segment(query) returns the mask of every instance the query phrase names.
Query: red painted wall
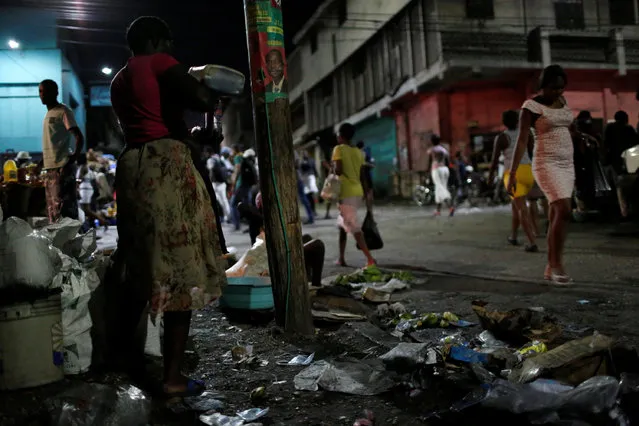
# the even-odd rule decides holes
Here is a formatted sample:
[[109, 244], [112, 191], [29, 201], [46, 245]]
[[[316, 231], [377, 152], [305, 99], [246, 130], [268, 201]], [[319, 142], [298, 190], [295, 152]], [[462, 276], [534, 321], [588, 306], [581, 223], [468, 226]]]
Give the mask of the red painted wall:
[[[415, 96], [412, 100], [396, 110], [395, 120], [396, 118], [398, 147], [400, 154], [400, 160], [401, 170], [425, 171], [427, 167], [427, 159], [426, 152], [430, 144], [430, 135], [440, 133], [440, 120], [438, 99], [438, 95], [422, 95]], [[408, 149], [407, 158], [402, 158], [401, 152], [404, 146]]]
[[[510, 109], [519, 109], [527, 97], [533, 96], [539, 72], [532, 72], [518, 81], [496, 81], [492, 83], [483, 82], [474, 87], [466, 83], [465, 87], [435, 94], [419, 94], [395, 108], [398, 148], [408, 146], [409, 156], [404, 166], [413, 171], [424, 171], [427, 163], [426, 152], [431, 142], [424, 138], [433, 133], [441, 134], [443, 142], [450, 144], [453, 152], [463, 148], [468, 145], [473, 134], [495, 132], [502, 129], [501, 118], [503, 111]], [[639, 118], [639, 103], [635, 98], [637, 74], [619, 77], [610, 71], [588, 71], [568, 70], [568, 85], [565, 96], [575, 115], [581, 110], [589, 110], [594, 118], [603, 118], [604, 122], [613, 118], [615, 111], [624, 110], [629, 114], [631, 124], [636, 125]], [[471, 123], [477, 126], [470, 128]]]

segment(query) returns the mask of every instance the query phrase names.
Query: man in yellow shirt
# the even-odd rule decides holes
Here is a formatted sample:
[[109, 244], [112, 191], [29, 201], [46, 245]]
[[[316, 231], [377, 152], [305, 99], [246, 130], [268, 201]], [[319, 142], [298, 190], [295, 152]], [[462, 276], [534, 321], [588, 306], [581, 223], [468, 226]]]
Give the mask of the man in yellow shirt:
[[358, 211], [362, 204], [364, 196], [368, 191], [364, 167], [365, 161], [364, 154], [360, 149], [352, 145], [352, 140], [355, 134], [355, 127], [348, 122], [340, 126], [338, 133], [338, 145], [334, 148], [332, 159], [335, 170], [340, 179], [340, 186], [339, 207], [340, 215], [338, 219], [339, 232], [339, 247], [340, 253], [337, 265], [346, 266], [345, 253], [348, 232], [352, 234], [367, 259], [368, 267], [376, 263], [367, 247], [361, 227], [361, 222], [358, 217]]

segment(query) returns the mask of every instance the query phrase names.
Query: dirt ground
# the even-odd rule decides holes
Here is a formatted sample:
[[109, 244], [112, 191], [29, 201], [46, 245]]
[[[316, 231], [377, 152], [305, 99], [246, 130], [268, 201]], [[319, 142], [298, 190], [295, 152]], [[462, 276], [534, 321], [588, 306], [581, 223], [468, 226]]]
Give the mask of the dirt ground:
[[[206, 381], [209, 388], [222, 394], [227, 405], [224, 414], [230, 414], [257, 406], [270, 408], [270, 414], [262, 420], [264, 425], [313, 425], [322, 426], [351, 425], [364, 409], [372, 410], [379, 425], [411, 425], [438, 424], [435, 419], [424, 420], [430, 412], [442, 409], [465, 396], [476, 384], [462, 381], [458, 383], [442, 381], [423, 391], [418, 398], [411, 397], [408, 389], [400, 387], [395, 391], [378, 397], [353, 396], [323, 391], [313, 392], [295, 391], [293, 377], [305, 367], [280, 366], [277, 361], [287, 361], [296, 355], [315, 353], [315, 360], [343, 356], [367, 359], [387, 351], [389, 343], [378, 344], [358, 333], [355, 327], [323, 324], [311, 339], [294, 339], [283, 334], [270, 323], [260, 325], [246, 319], [229, 318], [214, 306], [196, 314], [192, 328], [191, 346], [188, 355], [188, 370], [192, 376]], [[571, 291], [559, 291], [543, 295], [540, 289], [524, 283], [484, 280], [472, 278], [462, 279], [448, 275], [429, 275], [427, 283], [393, 296], [410, 310], [417, 309], [421, 312], [451, 311], [470, 321], [476, 321], [471, 309], [471, 301], [481, 299], [500, 309], [523, 307], [558, 306], [570, 305], [568, 309], [549, 308], [547, 312], [569, 328], [577, 329], [596, 324], [596, 331], [618, 337], [630, 345], [636, 345], [639, 335], [628, 333], [620, 319], [638, 308], [633, 298], [615, 301], [599, 298], [593, 293], [587, 304], [580, 304]], [[0, 398], [1, 425], [46, 425], [48, 416], [46, 400], [73, 386], [76, 381], [91, 380], [112, 385], [126, 383], [125, 379], [115, 376], [88, 376], [32, 390], [7, 393]], [[190, 413], [175, 415], [157, 399], [150, 424], [159, 426], [200, 425], [197, 415]], [[257, 356], [269, 364], [252, 368], [238, 368], [225, 356], [234, 346], [252, 345]], [[251, 390], [262, 386], [266, 387], [266, 398], [258, 404], [251, 402]], [[495, 422], [495, 413], [482, 411], [473, 415], [473, 419], [483, 415]], [[470, 335], [478, 334], [482, 328], [476, 327], [464, 331]], [[441, 329], [432, 331], [436, 335], [447, 331]], [[499, 417], [508, 424], [507, 418], [501, 413]]]

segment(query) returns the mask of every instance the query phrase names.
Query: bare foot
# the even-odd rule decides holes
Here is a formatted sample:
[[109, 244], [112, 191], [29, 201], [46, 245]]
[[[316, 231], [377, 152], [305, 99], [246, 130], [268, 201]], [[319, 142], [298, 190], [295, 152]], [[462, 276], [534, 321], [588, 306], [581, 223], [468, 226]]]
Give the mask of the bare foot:
[[344, 259], [338, 259], [335, 263], [336, 266], [347, 267], [349, 267]]
[[202, 381], [191, 379], [185, 376], [181, 376], [179, 381], [171, 382], [166, 382], [163, 386], [164, 393], [169, 397], [180, 396], [195, 396], [199, 395], [206, 390], [205, 383]]

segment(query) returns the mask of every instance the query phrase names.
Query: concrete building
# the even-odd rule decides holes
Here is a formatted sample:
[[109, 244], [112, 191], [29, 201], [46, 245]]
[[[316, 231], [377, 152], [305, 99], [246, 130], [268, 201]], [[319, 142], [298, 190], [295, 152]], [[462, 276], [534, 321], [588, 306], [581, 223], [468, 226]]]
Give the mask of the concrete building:
[[80, 129], [85, 133], [86, 113], [84, 88], [68, 59], [58, 45], [57, 32], [57, 21], [55, 13], [41, 10], [4, 8], [0, 10], [0, 111], [0, 152], [10, 149], [17, 151], [41, 152], [43, 121], [46, 111], [39, 98], [38, 85], [43, 79], [52, 79], [58, 84], [60, 91], [59, 100], [73, 109]]
[[[397, 192], [402, 186], [404, 194], [427, 168], [426, 151], [433, 133], [440, 134], [452, 150], [474, 155], [478, 164], [486, 161], [495, 134], [501, 129], [501, 113], [507, 109], [518, 109], [526, 98], [535, 92], [538, 73], [546, 64], [559, 63], [568, 71], [569, 83], [566, 98], [574, 111], [589, 110], [602, 126], [618, 109], [625, 109], [634, 119], [639, 112], [639, 106], [635, 99], [636, 79], [639, 63], [639, 7], [636, 0], [419, 0], [405, 1], [327, 0], [296, 38], [298, 47], [289, 60], [292, 75], [300, 74], [291, 93], [298, 143], [319, 140], [320, 145], [330, 144], [330, 135], [339, 123], [348, 121], [358, 126], [358, 138], [371, 146], [378, 165], [375, 175], [376, 190], [382, 193]], [[392, 185], [396, 164], [402, 185]]]

